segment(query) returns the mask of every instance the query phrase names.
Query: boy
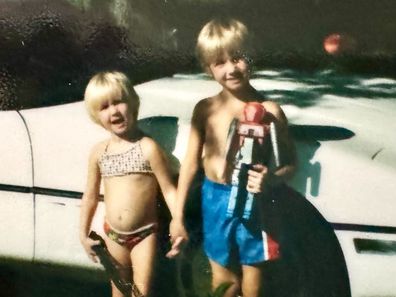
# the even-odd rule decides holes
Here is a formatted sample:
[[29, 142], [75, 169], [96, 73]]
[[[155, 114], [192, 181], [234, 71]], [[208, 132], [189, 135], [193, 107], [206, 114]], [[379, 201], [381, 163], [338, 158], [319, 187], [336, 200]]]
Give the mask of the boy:
[[258, 221], [251, 221], [240, 218], [227, 218], [226, 212], [231, 190], [231, 174], [226, 156], [227, 136], [232, 119], [242, 119], [244, 107], [248, 101], [260, 101], [271, 120], [276, 123], [282, 166], [272, 173], [264, 164], [253, 164], [248, 173], [246, 190], [255, 194], [256, 199], [262, 199], [263, 194], [268, 188], [279, 185], [293, 173], [295, 166], [295, 157], [294, 146], [288, 135], [286, 116], [275, 102], [264, 101], [262, 97], [250, 84], [250, 60], [247, 55], [248, 51], [248, 31], [244, 24], [236, 20], [213, 20], [205, 25], [199, 34], [197, 44], [197, 53], [203, 67], [223, 88], [220, 93], [212, 97], [201, 100], [196, 106], [193, 113], [187, 153], [180, 170], [175, 216], [171, 224], [171, 235], [173, 240], [179, 236], [188, 237], [183, 226], [183, 211], [187, 197], [187, 193], [194, 176], [202, 163], [205, 174], [202, 190], [203, 231], [204, 235], [204, 250], [209, 259], [212, 271], [212, 287], [215, 288], [222, 283], [228, 282], [233, 283], [224, 296], [235, 297], [241, 292], [244, 297], [254, 297], [259, 296], [261, 289], [262, 263], [268, 259], [263, 243], [267, 237], [261, 229]]

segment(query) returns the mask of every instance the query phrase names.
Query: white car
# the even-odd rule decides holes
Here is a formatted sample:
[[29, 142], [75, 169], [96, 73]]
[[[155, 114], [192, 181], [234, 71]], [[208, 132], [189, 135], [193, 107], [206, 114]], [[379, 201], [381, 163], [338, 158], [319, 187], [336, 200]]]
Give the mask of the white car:
[[[379, 296], [396, 296], [396, 120], [396, 81], [388, 78], [340, 76], [330, 71], [310, 75], [285, 71], [262, 71], [255, 72], [252, 84], [267, 97], [281, 104], [290, 122], [290, 129], [296, 140], [299, 162], [298, 172], [289, 185], [301, 194], [279, 202], [273, 211], [281, 225], [279, 236], [284, 245], [285, 261], [268, 267], [274, 276], [268, 279], [275, 291], [281, 289], [285, 296], [350, 296], [356, 297]], [[88, 153], [93, 144], [107, 136], [106, 131], [89, 120], [82, 101], [58, 106], [0, 112], [0, 218], [0, 257], [20, 260], [50, 263], [95, 269], [99, 267], [89, 261], [78, 240], [79, 211], [86, 178]], [[203, 74], [179, 74], [137, 85], [136, 89], [141, 99], [140, 119], [142, 127], [156, 138], [172, 156], [175, 173], [185, 152], [191, 114], [196, 101], [220, 91], [220, 87]], [[100, 205], [93, 224], [94, 229], [100, 232], [103, 219], [103, 205]]]

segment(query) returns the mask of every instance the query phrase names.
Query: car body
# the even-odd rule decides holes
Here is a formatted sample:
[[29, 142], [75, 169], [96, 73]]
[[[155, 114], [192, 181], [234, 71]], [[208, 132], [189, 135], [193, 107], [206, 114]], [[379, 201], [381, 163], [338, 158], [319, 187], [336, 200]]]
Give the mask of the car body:
[[[396, 81], [390, 78], [343, 76], [331, 71], [309, 74], [278, 70], [255, 71], [251, 82], [265, 97], [279, 102], [288, 117], [291, 133], [296, 140], [298, 157], [298, 172], [288, 184], [305, 197], [308, 204], [301, 208], [309, 209], [305, 214], [318, 217], [321, 224], [329, 224], [337, 242], [328, 248], [342, 251], [338, 261], [348, 274], [346, 278], [352, 296], [394, 296], [396, 289], [396, 145], [394, 116], [396, 111]], [[0, 239], [0, 257], [96, 269], [98, 265], [90, 262], [78, 240], [79, 212], [86, 179], [88, 154], [93, 145], [107, 136], [106, 131], [90, 121], [82, 101], [74, 103], [31, 109], [0, 112], [0, 136], [3, 140], [0, 150], [0, 213], [2, 220], [0, 230], [3, 235]], [[143, 129], [151, 133], [170, 154], [176, 172], [186, 150], [190, 119], [194, 106], [198, 101], [219, 91], [221, 87], [204, 74], [178, 74], [138, 85], [136, 89], [141, 99], [140, 120]], [[314, 257], [315, 238], [304, 257], [313, 259], [319, 270], [329, 262], [320, 262], [323, 255], [317, 250], [318, 258]], [[92, 227], [101, 233], [104, 209], [101, 201]], [[315, 226], [305, 226], [306, 232], [314, 234]]]

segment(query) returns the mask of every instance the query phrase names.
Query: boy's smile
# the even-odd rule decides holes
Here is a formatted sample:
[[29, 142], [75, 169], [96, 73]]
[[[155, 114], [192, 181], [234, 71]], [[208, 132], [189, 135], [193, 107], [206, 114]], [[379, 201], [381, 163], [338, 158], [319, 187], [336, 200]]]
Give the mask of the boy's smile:
[[215, 80], [219, 83], [226, 89], [230, 91], [238, 91], [242, 88], [248, 86], [250, 77], [249, 72], [249, 66], [246, 60], [241, 56], [231, 56], [228, 54], [224, 54], [215, 61], [209, 64], [209, 70]]

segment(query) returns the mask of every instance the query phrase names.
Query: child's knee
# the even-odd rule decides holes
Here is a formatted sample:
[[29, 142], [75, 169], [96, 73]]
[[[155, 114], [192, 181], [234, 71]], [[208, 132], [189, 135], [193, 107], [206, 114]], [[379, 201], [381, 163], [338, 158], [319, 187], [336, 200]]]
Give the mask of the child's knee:
[[260, 296], [262, 289], [262, 282], [260, 281], [252, 281], [244, 279], [242, 283], [241, 289], [242, 291], [242, 296], [247, 297], [256, 297]]
[[251, 285], [245, 286], [247, 285], [244, 285], [242, 287], [242, 296], [247, 297], [256, 297], [260, 296], [261, 288], [261, 284], [259, 283]]

